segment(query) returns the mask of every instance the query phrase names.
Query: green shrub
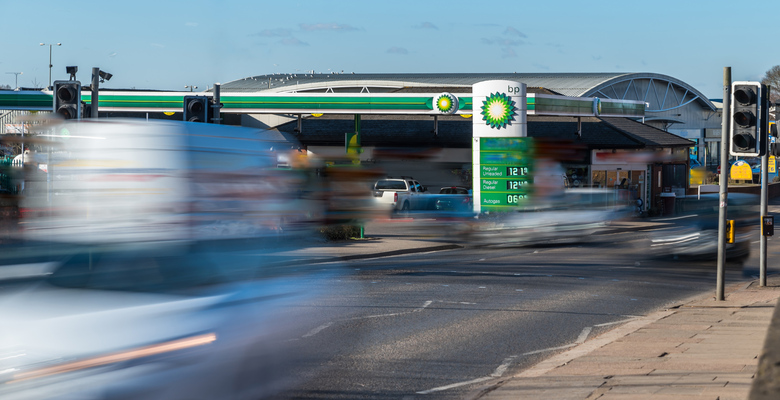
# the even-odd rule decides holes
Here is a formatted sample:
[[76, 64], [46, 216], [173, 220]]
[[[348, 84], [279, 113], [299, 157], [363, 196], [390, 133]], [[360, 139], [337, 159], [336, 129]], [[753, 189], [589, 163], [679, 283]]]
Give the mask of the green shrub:
[[325, 238], [330, 241], [334, 241], [347, 240], [351, 238], [359, 238], [361, 231], [361, 226], [357, 225], [331, 225], [320, 228], [320, 233], [322, 233]]

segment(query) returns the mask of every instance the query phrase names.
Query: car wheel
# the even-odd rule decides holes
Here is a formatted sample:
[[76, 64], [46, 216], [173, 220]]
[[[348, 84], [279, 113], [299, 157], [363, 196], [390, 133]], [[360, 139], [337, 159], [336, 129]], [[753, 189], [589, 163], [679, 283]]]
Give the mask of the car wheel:
[[409, 210], [409, 205], [408, 201], [405, 201], [402, 206], [401, 211], [404, 212], [408, 212]]

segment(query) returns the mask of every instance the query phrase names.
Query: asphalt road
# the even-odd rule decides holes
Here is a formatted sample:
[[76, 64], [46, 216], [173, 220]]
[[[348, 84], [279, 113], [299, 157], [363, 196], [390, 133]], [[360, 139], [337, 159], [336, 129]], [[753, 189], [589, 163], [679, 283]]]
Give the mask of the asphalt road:
[[[475, 247], [324, 265], [323, 268], [344, 268], [349, 274], [325, 283], [336, 294], [317, 304], [302, 304], [300, 310], [317, 316], [309, 321], [308, 330], [292, 338], [306, 357], [298, 360], [292, 377], [296, 387], [280, 395], [280, 399], [441, 399], [463, 398], [492, 380], [514, 374], [574, 345], [610, 329], [623, 321], [674, 305], [687, 298], [715, 291], [716, 261], [695, 262], [652, 258], [644, 240], [645, 232], [624, 232], [601, 237], [594, 243], [564, 246], [528, 247]], [[754, 243], [754, 251], [743, 267], [738, 264], [728, 264], [726, 283], [737, 283], [758, 274], [758, 244]], [[769, 241], [770, 258], [780, 253], [780, 247]]]

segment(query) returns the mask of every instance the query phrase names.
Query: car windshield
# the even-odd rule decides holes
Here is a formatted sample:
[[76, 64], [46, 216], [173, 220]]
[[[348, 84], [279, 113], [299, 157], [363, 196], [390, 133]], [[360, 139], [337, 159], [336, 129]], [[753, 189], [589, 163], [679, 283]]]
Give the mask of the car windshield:
[[288, 271], [266, 265], [256, 256], [256, 252], [224, 251], [208, 245], [194, 245], [188, 247], [134, 251], [124, 250], [119, 251], [102, 249], [81, 251], [70, 257], [48, 277], [47, 282], [52, 285], [66, 288], [159, 293], [187, 293], [194, 290], [204, 289], [214, 285], [285, 275]]
[[394, 190], [406, 190], [406, 185], [404, 181], [394, 180], [380, 180], [375, 185], [375, 190], [387, 190], [389, 189]]
[[212, 264], [206, 260], [180, 255], [154, 255], [126, 252], [114, 253], [84, 252], [71, 257], [49, 277], [48, 282], [55, 286], [68, 288], [144, 292], [169, 292], [219, 283], [222, 279]]
[[440, 189], [440, 194], [468, 194], [468, 190], [464, 188], [458, 188], [452, 187], [454, 188], [444, 188]]

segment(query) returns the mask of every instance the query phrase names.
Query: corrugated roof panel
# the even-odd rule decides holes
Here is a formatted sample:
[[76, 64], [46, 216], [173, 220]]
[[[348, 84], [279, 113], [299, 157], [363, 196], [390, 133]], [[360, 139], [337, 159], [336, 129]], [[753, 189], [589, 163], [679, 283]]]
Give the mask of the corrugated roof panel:
[[456, 86], [469, 87], [478, 82], [489, 80], [510, 80], [522, 82], [531, 87], [541, 87], [568, 96], [580, 96], [588, 90], [611, 79], [624, 75], [623, 73], [552, 73], [548, 74], [530, 73], [487, 73], [409, 74], [364, 74], [342, 73], [316, 74], [286, 74], [254, 76], [222, 84], [221, 90], [225, 92], [243, 92], [264, 91], [281, 92], [302, 91], [332, 86], [379, 87], [410, 87], [425, 86], [429, 87], [442, 86]]

